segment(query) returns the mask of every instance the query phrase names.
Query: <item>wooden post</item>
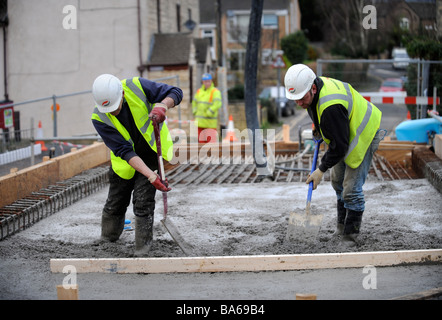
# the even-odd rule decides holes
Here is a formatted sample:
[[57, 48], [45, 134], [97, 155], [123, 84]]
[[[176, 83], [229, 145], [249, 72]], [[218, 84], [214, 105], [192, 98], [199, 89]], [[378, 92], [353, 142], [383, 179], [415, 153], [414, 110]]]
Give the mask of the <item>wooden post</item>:
[[296, 296], [296, 300], [315, 300], [317, 299], [317, 295], [316, 294], [308, 293], [296, 293], [295, 298]]
[[283, 141], [286, 142], [290, 142], [290, 126], [286, 124], [284, 124], [282, 128], [283, 130]]
[[66, 288], [62, 285], [57, 285], [57, 294], [58, 300], [78, 300], [78, 285], [70, 285], [69, 288]]

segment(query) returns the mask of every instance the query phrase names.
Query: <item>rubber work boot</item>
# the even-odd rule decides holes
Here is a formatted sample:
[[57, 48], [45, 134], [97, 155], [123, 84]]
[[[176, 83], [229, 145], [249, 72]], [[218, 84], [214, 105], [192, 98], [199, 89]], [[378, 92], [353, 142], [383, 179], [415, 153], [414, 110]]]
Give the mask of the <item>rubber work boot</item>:
[[337, 226], [336, 230], [333, 235], [334, 236], [338, 236], [343, 235], [344, 229], [345, 220], [347, 213], [347, 211], [345, 207], [344, 206], [344, 202], [340, 200], [337, 200]]
[[123, 216], [108, 215], [103, 210], [102, 219], [102, 226], [101, 239], [107, 241], [113, 242], [117, 241], [122, 233], [124, 226], [125, 217]]
[[358, 211], [348, 210], [348, 213], [345, 222], [344, 227], [343, 238], [342, 240], [348, 244], [353, 245], [354, 245], [358, 244], [357, 239], [359, 235], [360, 227], [361, 227], [363, 211]]
[[149, 215], [143, 216], [135, 216], [135, 248], [134, 255], [140, 257], [147, 256], [151, 248], [153, 240], [153, 215]]

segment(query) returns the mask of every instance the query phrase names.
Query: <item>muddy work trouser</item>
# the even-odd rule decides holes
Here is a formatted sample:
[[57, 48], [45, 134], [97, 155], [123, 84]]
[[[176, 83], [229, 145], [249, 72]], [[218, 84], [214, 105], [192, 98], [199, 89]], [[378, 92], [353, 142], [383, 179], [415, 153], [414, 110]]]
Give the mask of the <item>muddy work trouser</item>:
[[357, 168], [353, 169], [346, 165], [344, 161], [342, 160], [335, 165], [331, 173], [331, 182], [332, 186], [336, 192], [338, 202], [339, 201], [343, 201], [346, 209], [360, 212], [365, 210], [365, 201], [363, 191], [362, 189], [369, 171], [372, 159], [374, 154], [377, 150], [380, 142], [384, 137], [386, 132], [385, 130], [378, 130], [369, 147], [361, 164]]
[[[111, 241], [116, 241], [120, 236], [124, 228], [125, 215], [133, 192], [133, 210], [136, 217], [146, 219], [150, 221], [149, 225], [153, 225], [153, 221], [155, 206], [155, 197], [156, 189], [145, 176], [137, 172], [132, 179], [128, 180], [123, 179], [116, 174], [111, 168], [109, 172], [109, 179], [110, 185], [107, 199], [102, 212], [102, 238]], [[152, 236], [152, 230], [146, 230], [149, 234], [150, 239]], [[137, 227], [135, 231], [137, 232]]]

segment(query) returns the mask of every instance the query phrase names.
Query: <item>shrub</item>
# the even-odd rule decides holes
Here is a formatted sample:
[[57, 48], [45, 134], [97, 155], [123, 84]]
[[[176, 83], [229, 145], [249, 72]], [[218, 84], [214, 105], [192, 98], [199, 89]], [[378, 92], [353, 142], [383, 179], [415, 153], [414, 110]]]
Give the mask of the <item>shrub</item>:
[[233, 87], [234, 88], [228, 89], [228, 100], [231, 101], [240, 100], [244, 100], [244, 85], [240, 84], [238, 84]]
[[284, 54], [291, 63], [291, 64], [295, 64], [302, 63], [307, 58], [308, 44], [308, 40], [305, 35], [302, 31], [297, 31], [297, 32], [290, 34], [286, 36], [281, 39], [281, 47], [284, 52]]

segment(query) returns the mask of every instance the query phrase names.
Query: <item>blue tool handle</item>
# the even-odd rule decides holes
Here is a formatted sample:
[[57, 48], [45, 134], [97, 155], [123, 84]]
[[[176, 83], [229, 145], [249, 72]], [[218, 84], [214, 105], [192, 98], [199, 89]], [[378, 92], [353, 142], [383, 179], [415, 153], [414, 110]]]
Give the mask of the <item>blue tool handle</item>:
[[[312, 174], [316, 169], [317, 161], [320, 145], [322, 143], [323, 139], [322, 138], [318, 140], [315, 140], [315, 148], [313, 160], [312, 167], [310, 174]], [[308, 194], [307, 199], [307, 203], [310, 202], [311, 202], [313, 186], [313, 182], [312, 180], [309, 184]]]

